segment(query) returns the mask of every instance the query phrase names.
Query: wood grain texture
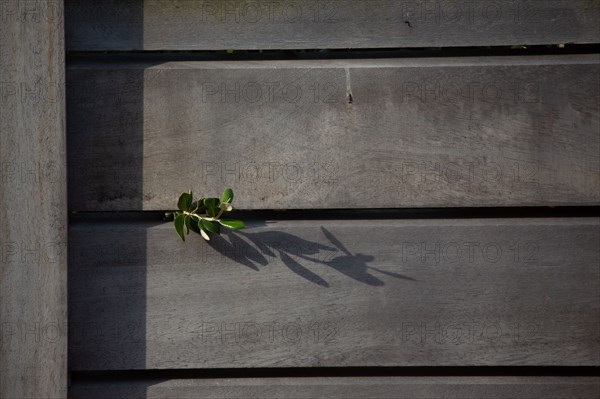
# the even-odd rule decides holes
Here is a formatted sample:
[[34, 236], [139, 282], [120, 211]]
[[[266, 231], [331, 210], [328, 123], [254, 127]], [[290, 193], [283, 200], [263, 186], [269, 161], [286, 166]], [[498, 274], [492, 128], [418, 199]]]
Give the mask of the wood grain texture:
[[600, 204], [600, 59], [598, 55], [570, 56], [246, 62], [82, 63], [68, 68], [70, 207], [75, 210], [161, 210], [173, 208], [179, 193], [192, 189], [201, 196], [215, 195], [229, 186], [237, 193], [236, 205], [242, 209], [266, 209], [596, 205]]
[[70, 397], [90, 399], [102, 398], [153, 399], [171, 397], [181, 399], [189, 399], [201, 397], [215, 399], [259, 398], [272, 399], [303, 399], [316, 398], [349, 399], [377, 398], [384, 399], [498, 399], [528, 399], [541, 398], [564, 399], [596, 399], [600, 393], [600, 379], [596, 377], [391, 377], [328, 377], [312, 378], [272, 378], [172, 380], [158, 380], [93, 383], [76, 383], [71, 386]]
[[63, 4], [58, 1], [9, 2], [1, 1], [0, 6], [0, 282], [0, 397], [4, 399], [37, 398], [67, 398], [67, 292], [66, 147]]
[[599, 218], [538, 219], [290, 221], [249, 222], [249, 229], [213, 239], [210, 245], [194, 234], [184, 243], [177, 237], [171, 223], [94, 222], [78, 223], [71, 226], [70, 279], [70, 367], [74, 370], [177, 369], [198, 368], [394, 366], [579, 366], [599, 364], [599, 298], [600, 222]]
[[309, 49], [474, 46], [575, 43], [599, 43], [600, 37], [597, 22], [600, 18], [600, 5], [595, 0], [551, 0], [483, 1], [423, 0], [411, 1], [383, 0], [281, 0], [277, 1], [257, 0], [242, 1], [152, 0], [113, 0], [98, 2], [91, 0], [67, 0], [67, 49], [76, 51], [143, 50]]

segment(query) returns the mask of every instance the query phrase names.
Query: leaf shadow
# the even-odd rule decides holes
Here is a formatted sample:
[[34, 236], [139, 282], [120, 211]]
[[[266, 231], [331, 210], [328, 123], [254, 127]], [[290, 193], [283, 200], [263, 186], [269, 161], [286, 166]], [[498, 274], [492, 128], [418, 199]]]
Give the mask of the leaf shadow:
[[[312, 283], [326, 288], [330, 287], [330, 283], [307, 266], [310, 264], [326, 266], [356, 281], [372, 286], [381, 286], [385, 285], [381, 276], [376, 276], [374, 272], [388, 277], [410, 281], [419, 281], [414, 278], [397, 273], [384, 270], [368, 265], [374, 261], [376, 256], [350, 252], [329, 230], [321, 226], [321, 231], [327, 240], [328, 244], [308, 240], [283, 231], [273, 230], [256, 232], [248, 231], [223, 231], [221, 236], [213, 238], [208, 244], [224, 256], [240, 264], [257, 271], [269, 266], [269, 259], [278, 258], [293, 273]], [[257, 227], [258, 223], [253, 223], [251, 227]], [[341, 251], [342, 255], [334, 256]]]

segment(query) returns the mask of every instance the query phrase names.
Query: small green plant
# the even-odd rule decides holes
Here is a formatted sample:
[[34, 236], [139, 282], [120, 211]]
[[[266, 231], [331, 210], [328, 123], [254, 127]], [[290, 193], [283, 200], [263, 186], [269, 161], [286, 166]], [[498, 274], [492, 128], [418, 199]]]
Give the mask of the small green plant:
[[190, 229], [200, 233], [205, 240], [210, 240], [209, 232], [219, 235], [221, 231], [221, 226], [231, 230], [238, 230], [245, 227], [245, 223], [239, 220], [220, 218], [229, 212], [233, 209], [231, 204], [233, 200], [234, 195], [232, 190], [228, 188], [223, 193], [221, 198], [202, 198], [194, 201], [192, 192], [181, 194], [178, 201], [178, 210], [164, 214], [168, 218], [173, 218], [175, 230], [184, 242], [185, 240], [184, 230], [188, 235]]

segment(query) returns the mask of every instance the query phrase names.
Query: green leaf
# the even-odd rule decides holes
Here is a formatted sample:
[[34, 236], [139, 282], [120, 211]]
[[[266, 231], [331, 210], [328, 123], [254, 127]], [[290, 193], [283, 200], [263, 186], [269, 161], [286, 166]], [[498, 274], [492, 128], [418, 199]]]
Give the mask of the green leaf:
[[197, 201], [192, 202], [192, 203], [190, 207], [194, 213], [199, 213], [197, 214], [205, 213], [206, 209], [203, 202], [203, 199], [200, 199]]
[[237, 230], [241, 229], [245, 227], [245, 223], [241, 221], [237, 220], [229, 219], [219, 219], [218, 222], [225, 227], [232, 230]]
[[216, 212], [217, 202], [220, 201], [216, 198], [205, 198], [204, 200], [204, 204], [206, 208], [206, 212], [209, 217], [214, 217], [216, 216]]
[[232, 203], [234, 195], [233, 192], [233, 190], [229, 188], [225, 189], [221, 197], [221, 202], [224, 203]]
[[174, 221], [174, 225], [177, 232], [183, 241], [185, 241], [184, 230], [185, 219], [183, 214], [179, 214], [175, 217]]
[[189, 216], [185, 216], [184, 224], [185, 224], [187, 234], [189, 234], [189, 232], [191, 225], [192, 218]]
[[204, 220], [202, 222], [204, 228], [209, 231], [218, 235], [220, 234], [220, 225], [216, 221], [212, 221]]
[[200, 233], [203, 238], [208, 241], [210, 240], [210, 238], [203, 224], [206, 221], [200, 220], [198, 222], [198, 227], [200, 231]]
[[190, 230], [196, 233], [200, 233], [197, 220], [195, 217], [190, 217], [190, 221], [189, 228]]
[[191, 191], [190, 193], [182, 193], [178, 201], [178, 209], [183, 212], [184, 211], [189, 211], [193, 200], [193, 196]]

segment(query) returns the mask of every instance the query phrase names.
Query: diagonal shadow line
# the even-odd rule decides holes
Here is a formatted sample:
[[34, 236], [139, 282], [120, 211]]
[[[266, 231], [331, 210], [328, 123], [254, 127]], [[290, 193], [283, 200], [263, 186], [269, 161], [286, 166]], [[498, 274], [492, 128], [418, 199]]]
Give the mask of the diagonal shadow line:
[[[374, 256], [359, 253], [353, 254], [329, 231], [323, 227], [320, 227], [323, 233], [337, 248], [304, 239], [283, 231], [270, 231], [254, 233], [240, 231], [235, 233], [227, 231], [218, 239], [209, 241], [209, 245], [214, 249], [230, 259], [259, 272], [259, 266], [266, 266], [270, 263], [267, 258], [275, 258], [277, 253], [286, 267], [294, 273], [310, 282], [323, 287], [330, 287], [329, 283], [316, 273], [300, 263], [294, 257], [329, 267], [344, 275], [362, 283], [373, 286], [384, 286], [385, 282], [369, 272], [371, 270], [394, 278], [411, 281], [419, 281], [411, 277], [369, 266], [368, 263], [374, 260]], [[329, 260], [319, 260], [319, 254], [323, 251], [336, 251], [339, 249], [345, 254]], [[248, 241], [241, 238], [245, 237]]]
[[249, 233], [240, 231], [239, 234], [249, 239], [255, 245], [269, 255], [274, 257], [274, 251], [280, 251], [294, 255], [313, 262], [317, 262], [315, 258], [309, 256], [318, 256], [321, 251], [333, 251], [336, 249], [317, 242], [306, 240], [286, 232], [278, 231], [269, 231], [257, 233]]
[[244, 251], [242, 255], [248, 260], [252, 262], [256, 262], [262, 266], [268, 266], [268, 261], [257, 249], [250, 245], [238, 236], [234, 234], [229, 235], [231, 245], [235, 248], [242, 248]]
[[[285, 232], [273, 231], [258, 233], [251, 233], [239, 232], [241, 236], [227, 231], [217, 240], [208, 241], [211, 247], [230, 259], [258, 271], [260, 270], [254, 262], [264, 266], [268, 266], [268, 261], [264, 255], [273, 258], [278, 254], [284, 265], [297, 275], [313, 283], [323, 287], [330, 287], [329, 283], [312, 271], [293, 259], [291, 255], [299, 256], [303, 259], [315, 262], [310, 256], [318, 255], [320, 251], [325, 250], [331, 251], [335, 249], [316, 242], [309, 241]], [[243, 240], [240, 236], [247, 238], [250, 242]]]
[[355, 255], [346, 255], [337, 257], [329, 261], [322, 263], [347, 276], [353, 279], [372, 286], [383, 286], [384, 282], [368, 272], [369, 266], [366, 264], [374, 259], [374, 257], [368, 255], [359, 254]]
[[287, 254], [281, 251], [278, 251], [279, 255], [283, 262], [291, 271], [300, 276], [311, 282], [324, 287], [330, 287], [329, 283], [315, 273], [311, 271], [294, 260]]
[[[368, 284], [377, 286], [384, 285], [383, 281], [367, 272], [370, 269], [395, 278], [413, 281], [418, 281], [418, 280], [397, 273], [385, 271], [368, 265], [368, 263], [374, 261], [375, 257], [370, 255], [365, 255], [361, 253], [353, 254], [328, 230], [321, 225], [321, 231], [329, 241], [347, 255], [336, 258], [328, 262], [323, 263], [334, 268], [338, 271], [350, 277]], [[353, 268], [349, 268], [346, 266], [348, 263], [357, 265]], [[343, 266], [339, 265], [343, 262]]]
[[238, 263], [256, 271], [260, 271], [257, 265], [246, 255], [249, 251], [249, 248], [254, 250], [259, 255], [257, 263], [263, 265], [267, 265], [268, 263], [267, 259], [263, 257], [260, 253], [242, 240], [239, 240], [244, 244], [240, 245], [238, 241], [238, 248], [231, 242], [224, 239], [217, 240], [211, 240], [207, 242], [209, 246], [222, 255]]
[[418, 281], [417, 279], [397, 273], [387, 271], [376, 268], [372, 266], [369, 266], [369, 268], [383, 274], [400, 279], [402, 279], [412, 281]]
[[321, 230], [325, 236], [329, 241], [343, 252], [347, 254], [347, 255], [351, 255], [351, 253], [334, 235], [325, 228], [325, 227], [321, 226]]

